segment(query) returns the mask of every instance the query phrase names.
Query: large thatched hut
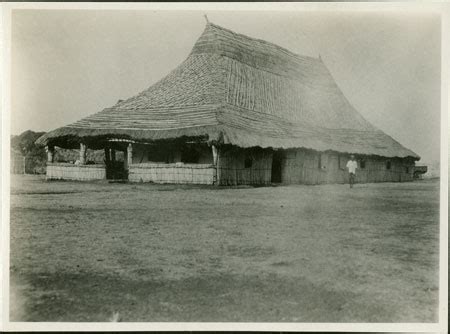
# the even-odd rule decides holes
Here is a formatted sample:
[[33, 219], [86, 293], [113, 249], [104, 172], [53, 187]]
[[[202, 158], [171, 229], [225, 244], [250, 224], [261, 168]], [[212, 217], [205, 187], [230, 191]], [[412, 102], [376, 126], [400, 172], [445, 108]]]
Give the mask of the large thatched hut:
[[[356, 155], [359, 166], [357, 182], [407, 181], [413, 179], [413, 168], [417, 155], [365, 120], [352, 106], [341, 91], [321, 59], [297, 55], [275, 44], [241, 35], [213, 24], [209, 22], [186, 60], [168, 75], [146, 90], [96, 114], [50, 132], [38, 139], [38, 143], [47, 146], [49, 156], [47, 178], [95, 179], [102, 178], [127, 178], [131, 181], [179, 183], [196, 183], [230, 185], [239, 184], [296, 183], [313, 184], [346, 182], [348, 177], [345, 168], [350, 153]], [[80, 149], [79, 164], [58, 164], [53, 162], [54, 146]], [[105, 149], [105, 164], [86, 165], [85, 158], [86, 149]], [[123, 151], [123, 160], [118, 161], [115, 151]]]

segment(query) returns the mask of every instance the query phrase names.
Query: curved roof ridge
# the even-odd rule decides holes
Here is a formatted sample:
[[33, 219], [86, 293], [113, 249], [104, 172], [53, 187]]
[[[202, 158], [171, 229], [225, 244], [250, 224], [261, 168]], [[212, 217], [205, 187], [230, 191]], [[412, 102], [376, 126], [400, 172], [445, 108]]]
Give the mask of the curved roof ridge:
[[319, 78], [326, 72], [324, 69], [325, 65], [320, 58], [299, 55], [275, 44], [236, 33], [230, 30], [208, 22], [203, 32], [196, 42], [190, 54], [192, 56], [206, 54], [213, 54], [225, 58], [233, 59], [258, 69], [289, 77], [298, 77], [303, 78], [306, 76]]
[[305, 59], [319, 61], [317, 62], [322, 62], [320, 57], [316, 57], [298, 54], [293, 52], [286, 48], [272, 42], [267, 41], [262, 39], [251, 37], [247, 35], [235, 32], [231, 30], [210, 22], [207, 22], [205, 30], [210, 26], [238, 37], [252, 41], [257, 42], [266, 46], [271, 47], [278, 51], [282, 51], [285, 54], [292, 57], [297, 58], [301, 60]]

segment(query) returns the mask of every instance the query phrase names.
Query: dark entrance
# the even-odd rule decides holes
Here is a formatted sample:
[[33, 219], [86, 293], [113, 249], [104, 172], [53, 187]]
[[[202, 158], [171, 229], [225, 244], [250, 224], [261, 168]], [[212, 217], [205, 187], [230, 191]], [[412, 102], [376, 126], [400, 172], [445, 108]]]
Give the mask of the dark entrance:
[[106, 179], [111, 180], [125, 180], [128, 178], [127, 171], [124, 166], [124, 162], [122, 159], [118, 160], [116, 160], [116, 151], [113, 149], [106, 148], [105, 151], [105, 161], [106, 175]]
[[282, 152], [278, 151], [274, 151], [272, 161], [271, 180], [272, 183], [281, 183], [282, 181]]
[[109, 180], [124, 180], [128, 179], [127, 172], [124, 167], [124, 162], [122, 161], [108, 161], [110, 162], [106, 162], [106, 178]]

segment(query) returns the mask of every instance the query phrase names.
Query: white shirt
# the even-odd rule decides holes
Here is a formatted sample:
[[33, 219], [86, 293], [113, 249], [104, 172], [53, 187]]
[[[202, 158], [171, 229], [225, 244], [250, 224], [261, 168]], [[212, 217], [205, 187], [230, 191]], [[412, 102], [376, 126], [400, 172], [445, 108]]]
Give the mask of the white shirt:
[[356, 172], [357, 167], [357, 163], [355, 159], [355, 161], [351, 160], [350, 159], [347, 163], [346, 167], [348, 168], [349, 173], [351, 173], [355, 174]]

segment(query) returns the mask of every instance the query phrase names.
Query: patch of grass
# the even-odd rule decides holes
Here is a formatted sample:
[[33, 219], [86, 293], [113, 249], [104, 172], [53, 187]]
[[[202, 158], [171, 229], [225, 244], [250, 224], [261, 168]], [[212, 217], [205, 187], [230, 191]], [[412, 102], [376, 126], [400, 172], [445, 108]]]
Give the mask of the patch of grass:
[[[30, 302], [26, 317], [20, 320], [31, 321], [38, 319], [46, 319], [52, 321], [107, 321], [111, 314], [118, 313], [123, 321], [242, 321], [242, 319], [252, 319], [259, 322], [272, 321], [306, 321], [313, 315], [317, 321], [344, 321], [350, 319], [347, 312], [352, 309], [352, 320], [370, 320], [379, 315], [388, 320], [393, 318], [389, 311], [393, 306], [381, 309], [375, 304], [369, 305], [364, 309], [354, 307], [362, 303], [356, 294], [329, 290], [326, 286], [315, 284], [301, 277], [295, 279], [274, 274], [264, 275], [225, 275], [186, 278], [181, 280], [158, 280], [144, 279], [131, 281], [112, 276], [99, 276], [86, 273], [54, 275], [49, 277], [39, 276], [33, 278], [29, 284], [36, 291], [47, 291], [40, 294], [31, 294], [27, 296]], [[128, 291], [118, 295], [117, 291]], [[348, 304], [349, 300], [356, 305]]]
[[275, 254], [275, 248], [273, 247], [266, 247], [258, 245], [254, 246], [242, 245], [231, 245], [227, 246], [227, 252], [229, 255], [241, 257], [249, 257], [253, 258], [260, 257], [266, 257]]
[[292, 265], [292, 262], [286, 261], [278, 261], [271, 264], [273, 266], [288, 266]]
[[353, 190], [344, 185], [228, 188], [143, 184], [60, 182], [47, 182], [41, 177], [19, 176], [12, 179], [11, 212], [11, 321], [105, 321], [115, 317], [125, 321], [206, 321], [399, 322], [432, 322], [437, 320], [439, 229], [439, 184], [435, 181], [357, 185]]

